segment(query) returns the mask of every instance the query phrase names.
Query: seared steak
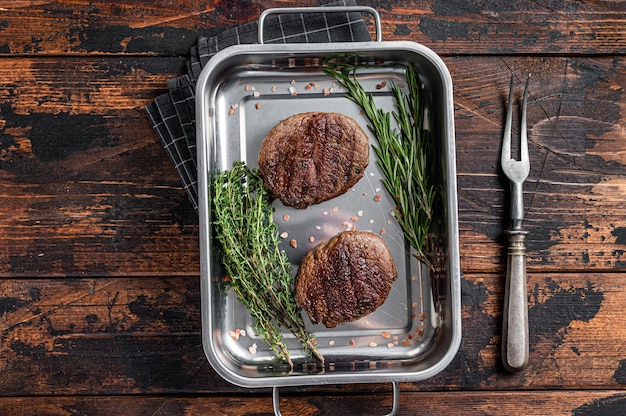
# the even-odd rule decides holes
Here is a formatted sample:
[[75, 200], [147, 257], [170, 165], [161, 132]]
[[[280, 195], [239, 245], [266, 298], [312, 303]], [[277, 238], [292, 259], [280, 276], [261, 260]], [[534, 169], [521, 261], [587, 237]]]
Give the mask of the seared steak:
[[360, 231], [345, 231], [330, 240], [317, 246], [303, 259], [296, 278], [296, 300], [299, 306], [305, 310], [313, 323], [322, 323], [329, 328], [333, 328], [340, 324], [355, 320], [376, 310], [387, 298], [392, 285], [398, 276], [391, 253], [381, 237], [375, 233]]
[[264, 184], [274, 198], [279, 198], [285, 205], [303, 209], [312, 204], [316, 204], [338, 196], [350, 189], [363, 175], [369, 159], [369, 138], [355, 120], [338, 113], [309, 112], [295, 115], [283, 120], [271, 130], [262, 143], [258, 161]]

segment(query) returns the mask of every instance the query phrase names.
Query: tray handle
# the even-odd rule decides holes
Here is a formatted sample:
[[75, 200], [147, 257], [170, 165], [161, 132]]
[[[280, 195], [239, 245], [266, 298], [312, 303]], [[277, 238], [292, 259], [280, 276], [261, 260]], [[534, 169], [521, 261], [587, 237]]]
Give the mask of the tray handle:
[[271, 8], [264, 11], [261, 14], [258, 21], [258, 44], [264, 44], [263, 31], [266, 18], [270, 15], [281, 14], [312, 13], [333, 13], [362, 12], [371, 14], [374, 18], [376, 30], [376, 42], [382, 42], [382, 28], [380, 15], [374, 8], [367, 6], [330, 6], [328, 7], [309, 7], [277, 8]]
[[[392, 407], [391, 411], [383, 416], [395, 416], [398, 410], [399, 404], [399, 396], [400, 392], [398, 382], [392, 382], [393, 392], [393, 396]], [[273, 401], [273, 407], [275, 416], [282, 416], [280, 409], [279, 387], [273, 387], [273, 393], [272, 397]]]

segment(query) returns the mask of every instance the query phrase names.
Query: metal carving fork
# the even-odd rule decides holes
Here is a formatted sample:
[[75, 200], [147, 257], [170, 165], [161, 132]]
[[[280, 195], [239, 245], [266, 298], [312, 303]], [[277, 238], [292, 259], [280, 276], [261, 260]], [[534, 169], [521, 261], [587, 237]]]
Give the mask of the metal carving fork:
[[522, 227], [522, 223], [524, 215], [522, 186], [530, 171], [530, 164], [528, 150], [526, 120], [526, 111], [528, 88], [530, 74], [527, 79], [522, 102], [520, 137], [520, 160], [513, 159], [511, 155], [511, 131], [513, 104], [513, 75], [512, 75], [502, 147], [501, 160], [501, 166], [511, 185], [511, 229], [506, 232], [508, 239], [507, 270], [503, 316], [502, 347], [502, 358], [504, 367], [511, 372], [522, 371], [528, 363], [529, 353], [528, 312], [526, 284], [526, 278], [525, 241], [527, 233]]

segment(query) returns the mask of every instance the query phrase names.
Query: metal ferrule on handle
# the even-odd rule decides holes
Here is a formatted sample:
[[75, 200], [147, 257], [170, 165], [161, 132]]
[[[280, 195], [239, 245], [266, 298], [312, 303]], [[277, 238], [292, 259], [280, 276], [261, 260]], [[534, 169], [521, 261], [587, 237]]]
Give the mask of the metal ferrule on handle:
[[503, 315], [502, 350], [502, 363], [508, 371], [515, 372], [521, 371], [526, 367], [529, 357], [528, 310], [527, 305], [525, 243], [527, 232], [521, 229], [521, 221], [519, 227], [506, 232], [508, 239], [507, 269]]

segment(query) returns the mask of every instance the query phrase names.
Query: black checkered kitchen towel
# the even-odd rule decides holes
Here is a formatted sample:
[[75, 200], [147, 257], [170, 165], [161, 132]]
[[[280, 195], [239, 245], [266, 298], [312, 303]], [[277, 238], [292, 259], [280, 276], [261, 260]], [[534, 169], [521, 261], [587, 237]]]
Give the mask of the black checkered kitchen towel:
[[[195, 210], [198, 206], [195, 122], [195, 83], [202, 69], [213, 55], [225, 48], [238, 44], [255, 44], [258, 38], [258, 26], [256, 21], [248, 24], [229, 29], [214, 37], [199, 37], [196, 45], [191, 48], [187, 66], [188, 74], [168, 80], [169, 93], [159, 96], [146, 107], [151, 124], [177, 170]], [[371, 37], [360, 13], [312, 13], [305, 16], [301, 14], [286, 14], [268, 18], [264, 24], [264, 43], [322, 43], [348, 41], [370, 41]], [[356, 6], [355, 0], [345, 0], [323, 4], [323, 6]]]

